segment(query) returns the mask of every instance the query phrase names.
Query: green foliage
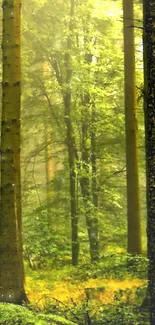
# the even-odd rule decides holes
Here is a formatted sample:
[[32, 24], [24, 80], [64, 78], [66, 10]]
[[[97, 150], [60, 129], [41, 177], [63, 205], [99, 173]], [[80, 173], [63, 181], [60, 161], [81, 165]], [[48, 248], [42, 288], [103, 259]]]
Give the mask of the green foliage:
[[31, 312], [27, 307], [24, 307], [11, 304], [2, 304], [1, 302], [0, 307], [0, 324], [3, 325], [49, 325], [47, 324], [56, 325], [77, 325], [77, 324], [70, 321], [61, 316], [54, 315], [50, 314], [48, 315], [41, 313], [40, 313], [36, 315], [33, 313], [33, 307]]
[[[88, 324], [97, 325], [108, 325], [138, 325], [149, 324], [149, 316], [147, 311], [142, 311], [140, 307], [143, 297], [143, 291], [147, 287], [141, 287], [136, 289], [136, 295], [133, 302], [133, 296], [135, 293], [134, 289], [119, 290], [115, 295], [114, 301], [110, 304], [104, 304], [102, 305], [97, 302], [93, 303], [93, 299], [95, 298], [95, 292], [104, 292], [107, 288], [104, 286], [95, 291], [95, 288], [84, 289], [86, 294], [85, 299], [81, 303], [77, 303], [72, 299], [72, 306], [70, 303], [69, 307], [59, 301], [58, 300], [52, 303], [47, 304], [44, 312], [43, 319], [60, 319], [61, 323], [61, 317], [59, 316], [64, 316], [72, 322], [68, 321], [62, 324], [75, 324], [74, 321], [79, 325], [84, 325], [82, 324], [90, 325]], [[54, 313], [55, 315], [50, 317], [49, 313]], [[140, 300], [136, 299], [139, 295]]]
[[142, 279], [146, 279], [147, 275], [147, 271], [148, 261], [146, 257], [137, 255], [135, 256], [131, 256], [130, 254], [122, 253], [115, 254], [113, 253], [105, 253], [105, 254], [101, 256], [99, 262], [95, 263], [84, 263], [78, 266], [77, 266], [75, 270], [73, 268], [74, 280], [72, 281], [86, 280], [90, 278], [98, 278], [102, 277], [107, 278], [123, 279], [127, 277], [137, 277]]
[[41, 320], [37, 317], [30, 311], [25, 307], [11, 304], [2, 304], [1, 302], [0, 307], [0, 324], [5, 325], [32, 325], [45, 325], [48, 323], [42, 320]]
[[148, 267], [148, 259], [144, 256], [140, 255], [132, 256], [128, 254], [127, 257], [127, 261], [128, 273], [129, 271], [132, 275], [133, 274], [139, 278], [144, 279], [148, 278], [147, 277]]
[[54, 321], [56, 324], [61, 325], [77, 325], [76, 323], [69, 320], [63, 318], [63, 317], [56, 315], [50, 315], [50, 314], [48, 315], [44, 314], [40, 314], [39, 317], [46, 320], [52, 322], [50, 321]]
[[[71, 121], [76, 148], [80, 160], [76, 167], [77, 181], [77, 200], [79, 224], [80, 260], [84, 260], [83, 255], [89, 256], [89, 242], [85, 219], [85, 210], [80, 185], [80, 177], [84, 176], [88, 177], [91, 184], [92, 178], [91, 153], [88, 162], [89, 175], [78, 165], [82, 166], [82, 124], [85, 119], [88, 126], [88, 132], [85, 142], [87, 151], [91, 151], [91, 131], [95, 133], [96, 174], [98, 202], [98, 207], [95, 212], [99, 223], [99, 246], [101, 255], [109, 251], [109, 247], [116, 245], [125, 251], [127, 230], [126, 215], [126, 164], [125, 160], [124, 117], [123, 55], [122, 30], [122, 5], [120, 1], [74, 1], [75, 12], [72, 35], [72, 46], [68, 52], [67, 38], [70, 34], [69, 28], [70, 12], [70, 1], [55, 1], [51, 0], [33, 1], [23, 1], [23, 96], [23, 115], [22, 119], [23, 135], [23, 143], [22, 147], [24, 180], [23, 185], [23, 226], [25, 247], [29, 250], [33, 258], [38, 257], [43, 260], [42, 267], [49, 265], [49, 260], [58, 266], [70, 263], [71, 247], [70, 195], [69, 190], [69, 169], [66, 142], [67, 135], [65, 121], [63, 96], [66, 89], [66, 75], [65, 54], [69, 54], [71, 65], [72, 75], [69, 86], [71, 91]], [[46, 187], [45, 128], [48, 124], [49, 130], [49, 140], [52, 150], [52, 160], [58, 166], [61, 162], [61, 168], [56, 169], [50, 183], [50, 203], [46, 199]], [[145, 238], [145, 199], [144, 156], [141, 151], [140, 167], [141, 171], [142, 212], [143, 238]], [[138, 27], [135, 31], [136, 43], [136, 63], [138, 67], [141, 63], [141, 31]], [[143, 128], [142, 103], [138, 102], [139, 130]], [[86, 116], [82, 98], [87, 93], [90, 99]], [[137, 17], [141, 19], [141, 8], [136, 3], [135, 8]], [[142, 83], [142, 71], [138, 69], [137, 85]], [[91, 63], [86, 62], [86, 54], [92, 55], [93, 59]], [[143, 129], [140, 134], [140, 146], [143, 146]], [[48, 208], [50, 208], [50, 229], [48, 229]], [[95, 119], [92, 118], [92, 106], [95, 110]], [[89, 202], [92, 211], [94, 211], [93, 204]], [[138, 18], [137, 23], [141, 24]]]
[[[64, 122], [64, 115], [63, 94], [66, 88], [65, 53], [68, 53], [67, 44], [67, 38], [69, 34], [70, 1], [52, 1], [32, 2], [23, 1], [23, 25], [24, 29], [23, 42], [23, 106], [26, 107], [23, 113], [23, 159], [25, 182], [23, 189], [24, 194], [23, 207], [25, 246], [29, 245], [28, 241], [36, 246], [35, 250], [39, 251], [43, 247], [50, 250], [49, 257], [55, 255], [60, 256], [62, 249], [65, 256], [71, 253], [70, 246], [70, 215], [69, 176], [68, 159], [66, 149], [66, 128]], [[84, 110], [81, 98], [85, 93], [89, 93], [91, 105], [87, 108], [88, 136], [86, 140], [86, 148], [90, 150], [90, 133], [94, 130], [96, 141], [97, 171], [97, 184], [99, 200], [97, 215], [101, 232], [105, 232], [112, 242], [116, 237], [113, 231], [117, 227], [122, 234], [122, 229], [126, 229], [126, 216], [124, 212], [126, 208], [125, 195], [125, 174], [123, 169], [125, 164], [124, 145], [124, 119], [123, 96], [123, 59], [121, 25], [121, 10], [120, 1], [109, 1], [103, 4], [102, 1], [93, 1], [83, 2], [75, 1], [75, 14], [73, 35], [72, 39], [73, 45], [69, 52], [73, 72], [71, 80], [71, 121], [73, 128], [77, 151], [81, 160], [82, 149], [81, 132]], [[47, 121], [50, 125], [51, 145], [54, 149], [53, 155], [58, 163], [60, 160], [63, 165], [62, 171], [57, 171], [51, 183], [50, 203], [51, 217], [60, 241], [63, 245], [58, 245], [51, 236], [54, 245], [42, 243], [44, 237], [49, 238], [42, 223], [46, 224], [48, 206], [46, 200], [45, 186], [44, 125]], [[79, 181], [78, 179], [77, 190], [78, 202], [79, 232], [83, 232], [85, 244], [81, 244], [82, 253], [88, 251], [88, 239], [85, 221], [85, 213]], [[94, 57], [91, 64], [86, 63], [85, 56], [88, 51]], [[93, 122], [91, 114], [92, 104], [94, 102], [96, 118]], [[85, 170], [76, 170], [79, 177], [83, 176]], [[55, 63], [62, 80], [59, 84]], [[89, 177], [91, 183], [91, 165], [89, 161]], [[101, 249], [103, 254], [103, 247], [107, 240], [101, 241]], [[37, 181], [34, 185], [34, 173]], [[66, 249], [67, 239], [69, 244]], [[121, 242], [121, 236], [117, 239]], [[124, 239], [123, 248], [126, 244]], [[117, 30], [117, 40], [115, 34]]]
[[[96, 325], [104, 324], [117, 325], [142, 325], [148, 322], [148, 314], [142, 311], [140, 307], [146, 294], [147, 284], [141, 285], [138, 288], [138, 283], [136, 284], [137, 277], [146, 279], [147, 265], [147, 259], [142, 256], [134, 256], [134, 257], [124, 253], [114, 254], [106, 253], [99, 262], [94, 264], [88, 263], [82, 264], [75, 268], [75, 267], [70, 266], [62, 268], [42, 271], [30, 272], [28, 276], [32, 277], [34, 283], [36, 283], [43, 280], [46, 293], [49, 286], [49, 291], [54, 290], [57, 296], [58, 293], [63, 291], [64, 286], [71, 286], [70, 295], [67, 296], [67, 302], [61, 301], [61, 299], [65, 298], [65, 294], [60, 294], [60, 298], [56, 299], [55, 296], [49, 293], [46, 298], [43, 292], [44, 308], [43, 313], [48, 316], [43, 319], [48, 320], [49, 315], [53, 315], [62, 317], [78, 324], [78, 325], [89, 324], [89, 319], [91, 320], [91, 324]], [[111, 302], [107, 303], [99, 299], [102, 295], [106, 297], [106, 291], [111, 290], [111, 285], [107, 284], [109, 279], [114, 287], [115, 293], [111, 293]], [[75, 290], [74, 284], [75, 285], [80, 297], [78, 300], [74, 298]], [[126, 289], [127, 284], [134, 280], [133, 285], [130, 289]], [[122, 282], [122, 289], [118, 291], [117, 283], [121, 286]], [[56, 289], [55, 285], [55, 281], [58, 286]], [[36, 310], [37, 314], [40, 311]], [[115, 280], [116, 282], [116, 289], [115, 286]]]
[[116, 305], [107, 306], [103, 308], [101, 308], [99, 312], [100, 312], [98, 317], [95, 317], [95, 319], [91, 321], [93, 325], [101, 325], [99, 324], [106, 325], [120, 325], [118, 324], [125, 325], [142, 325], [144, 324], [149, 325], [149, 315], [146, 313], [141, 314], [140, 310], [138, 307], [130, 305], [130, 306], [125, 304], [121, 304], [119, 305], [114, 306]]

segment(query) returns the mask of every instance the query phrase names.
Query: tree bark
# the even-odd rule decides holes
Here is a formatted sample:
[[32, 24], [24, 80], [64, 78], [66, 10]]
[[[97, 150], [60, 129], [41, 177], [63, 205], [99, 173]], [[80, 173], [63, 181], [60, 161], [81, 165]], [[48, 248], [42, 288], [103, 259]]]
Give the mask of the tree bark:
[[144, 60], [144, 103], [145, 125], [145, 132], [146, 154], [146, 185], [147, 207], [147, 235], [148, 257], [149, 261], [148, 272], [148, 288], [147, 297], [146, 301], [150, 303], [150, 324], [153, 325], [155, 324], [155, 27], [154, 23], [155, 13], [155, 4], [154, 0], [145, 0], [143, 6], [143, 13], [144, 19], [143, 32]]
[[1, 204], [0, 227], [0, 271], [0, 301], [20, 304], [27, 299], [24, 289], [24, 272], [22, 254], [22, 230], [21, 207], [21, 193], [20, 170], [20, 109], [21, 87], [20, 47], [20, 30], [21, 4], [20, 0], [9, 0], [7, 1], [3, 1], [3, 35], [2, 46], [3, 66], [2, 89], [2, 111], [1, 134]]
[[123, 14], [124, 36], [124, 74], [125, 108], [125, 118], [126, 140], [126, 155], [127, 177], [127, 212], [128, 234], [128, 242], [127, 249], [128, 253], [135, 254], [141, 253], [141, 232], [140, 209], [139, 186], [138, 161], [138, 131], [136, 113], [136, 107], [135, 84], [135, 57], [134, 34], [133, 23], [134, 19], [133, 10], [133, 0], [123, 0]]

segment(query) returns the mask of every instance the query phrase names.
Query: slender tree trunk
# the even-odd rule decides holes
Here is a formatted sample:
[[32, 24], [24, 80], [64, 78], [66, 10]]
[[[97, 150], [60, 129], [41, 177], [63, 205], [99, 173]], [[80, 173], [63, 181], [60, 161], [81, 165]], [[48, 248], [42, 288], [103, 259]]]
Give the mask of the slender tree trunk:
[[95, 107], [93, 103], [92, 110], [92, 124], [91, 129], [91, 159], [92, 175], [91, 182], [92, 194], [93, 212], [93, 222], [95, 230], [96, 244], [96, 259], [98, 259], [99, 251], [99, 236], [98, 213], [98, 197], [97, 178], [97, 167], [96, 148], [96, 130], [97, 132], [96, 123], [96, 116]]
[[68, 153], [69, 166], [70, 188], [71, 215], [71, 229], [72, 235], [71, 233], [72, 241], [72, 263], [75, 267], [78, 263], [79, 250], [78, 227], [78, 223], [77, 192], [76, 161], [78, 161], [78, 156], [72, 123], [71, 115], [72, 93], [71, 87], [72, 69], [71, 57], [72, 43], [73, 32], [74, 14], [74, 0], [70, 0], [70, 17], [68, 35], [66, 47], [66, 52], [64, 55], [64, 65], [62, 73], [61, 68], [58, 63], [56, 57], [52, 64], [54, 69], [57, 80], [61, 88], [63, 99], [65, 112], [64, 113], [65, 117], [66, 131], [66, 141]]
[[92, 190], [93, 204], [96, 209], [98, 208], [98, 197], [97, 180], [97, 166], [96, 149], [96, 134], [97, 130], [96, 123], [96, 117], [95, 106], [93, 103], [92, 110], [92, 118], [91, 135], [91, 156], [92, 174]]
[[141, 253], [141, 232], [140, 209], [139, 186], [138, 163], [138, 147], [137, 143], [138, 139], [138, 134], [136, 114], [136, 108], [135, 85], [135, 59], [134, 36], [133, 22], [134, 17], [133, 12], [133, 0], [123, 0], [123, 11], [124, 33], [124, 67], [125, 75], [124, 73], [125, 93], [125, 117], [126, 139], [126, 154], [127, 176], [127, 210], [128, 232], [128, 253], [135, 254]]
[[[85, 90], [84, 94], [82, 97], [82, 157], [82, 169], [81, 171], [82, 175], [80, 178], [81, 190], [83, 198], [85, 214], [88, 234], [90, 249], [91, 262], [98, 260], [98, 221], [97, 214], [94, 208], [95, 208], [94, 203], [97, 204], [95, 189], [95, 163], [96, 163], [95, 158], [95, 152], [90, 150], [94, 148], [90, 146], [95, 144], [95, 135], [91, 129], [92, 125], [90, 127], [91, 118], [94, 118], [93, 113], [91, 117], [91, 105], [92, 105], [90, 96], [89, 91]], [[89, 77], [92, 60], [92, 54], [88, 50], [88, 41], [90, 41], [88, 35], [88, 27], [86, 26], [84, 27], [85, 33], [85, 39], [84, 37], [85, 45], [85, 64], [87, 65], [88, 79]], [[91, 167], [92, 169], [92, 175], [91, 172]], [[88, 19], [89, 21], [89, 14]]]
[[73, 18], [74, 20], [74, 0], [71, 0], [70, 19], [69, 30], [69, 34], [67, 42], [67, 50], [65, 54], [65, 60], [66, 76], [65, 85], [66, 89], [63, 96], [64, 101], [65, 113], [65, 121], [67, 132], [67, 145], [69, 162], [70, 176], [70, 187], [71, 209], [71, 221], [72, 241], [72, 263], [75, 267], [78, 263], [79, 248], [78, 231], [78, 214], [77, 209], [76, 180], [76, 158], [75, 160], [76, 152], [76, 148], [71, 119], [71, 90], [70, 85], [72, 74], [71, 60], [70, 53], [72, 46]]
[[27, 300], [24, 288], [24, 273], [22, 255], [22, 233], [21, 210], [20, 162], [20, 102], [21, 88], [20, 84], [21, 80], [20, 57], [20, 24], [21, 4], [20, 0], [11, 0], [7, 1], [3, 1], [3, 37], [2, 44], [3, 66], [2, 93], [2, 112], [1, 135], [1, 204], [0, 227], [0, 297], [0, 301], [7, 302], [17, 303], [19, 304]]
[[53, 225], [52, 218], [51, 199], [51, 182], [54, 176], [55, 170], [55, 164], [52, 158], [52, 147], [50, 141], [51, 143], [51, 134], [50, 130], [51, 128], [49, 124], [48, 126], [48, 122], [46, 122], [44, 128], [45, 126], [45, 159], [46, 177], [46, 192], [47, 210], [47, 220], [49, 229], [53, 230], [52, 229], [52, 223]]
[[89, 115], [90, 98], [89, 94], [85, 94], [83, 99], [82, 128], [82, 167], [80, 181], [83, 200], [84, 204], [84, 208], [86, 220], [88, 235], [90, 248], [90, 252], [91, 260], [92, 262], [98, 259], [98, 221], [96, 216], [94, 212], [94, 207], [92, 202], [91, 179], [90, 166], [91, 168], [91, 154], [90, 149], [91, 145], [89, 119]]
[[145, 0], [143, 5], [144, 19], [143, 34], [144, 44], [143, 42], [144, 50], [144, 103], [145, 125], [145, 132], [146, 154], [146, 183], [147, 205], [147, 234], [148, 256], [149, 261], [148, 272], [148, 290], [146, 298], [143, 304], [150, 304], [150, 324], [153, 325], [155, 324], [155, 31], [154, 20], [155, 4], [154, 0]]
[[65, 114], [65, 121], [67, 129], [67, 146], [68, 152], [70, 180], [70, 189], [71, 209], [71, 221], [72, 241], [72, 263], [75, 267], [78, 263], [79, 248], [78, 231], [78, 217], [77, 206], [76, 183], [77, 185], [76, 176], [76, 170], [75, 149], [76, 151], [74, 137], [72, 128], [70, 112], [71, 102], [71, 96], [70, 92], [66, 92], [64, 96]]

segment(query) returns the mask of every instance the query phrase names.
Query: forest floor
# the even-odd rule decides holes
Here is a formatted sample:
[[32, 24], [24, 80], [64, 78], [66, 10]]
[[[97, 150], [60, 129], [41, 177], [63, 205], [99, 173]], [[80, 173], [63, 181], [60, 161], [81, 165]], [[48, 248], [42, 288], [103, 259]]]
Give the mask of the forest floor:
[[[89, 292], [89, 298], [103, 305], [113, 303], [116, 295], [120, 290], [126, 291], [128, 289], [133, 291], [137, 288], [141, 286], [146, 285], [147, 281], [142, 279], [134, 278], [131, 277], [121, 280], [109, 278], [91, 278], [84, 280], [77, 280], [74, 278], [61, 276], [61, 273], [56, 270], [49, 271], [32, 271], [27, 275], [26, 280], [26, 289], [28, 297], [32, 304], [37, 305], [42, 308], [46, 308], [46, 307], [51, 301], [68, 305], [75, 305], [83, 302], [86, 298], [86, 291]], [[134, 295], [130, 297], [134, 300]]]
[[63, 317], [78, 324], [107, 325], [107, 323], [111, 325], [149, 324], [149, 314], [147, 309], [140, 309], [147, 290], [147, 260], [145, 256], [130, 256], [123, 253], [117, 254], [106, 253], [98, 263], [81, 263], [76, 267], [72, 267], [66, 260], [55, 262], [47, 261], [46, 268], [38, 270], [31, 270], [27, 264], [25, 269], [26, 277], [26, 291], [32, 306], [32, 310], [46, 314], [51, 314]]

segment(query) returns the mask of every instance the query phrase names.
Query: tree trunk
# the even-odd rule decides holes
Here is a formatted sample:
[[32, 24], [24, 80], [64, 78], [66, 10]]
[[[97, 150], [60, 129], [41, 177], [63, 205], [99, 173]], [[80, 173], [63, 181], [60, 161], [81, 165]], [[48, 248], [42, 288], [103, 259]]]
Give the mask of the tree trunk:
[[155, 38], [154, 13], [155, 9], [155, 5], [154, 0], [145, 0], [143, 8], [144, 12], [144, 24], [143, 28], [144, 48], [144, 102], [145, 124], [145, 132], [146, 154], [146, 182], [147, 192], [146, 190], [147, 198], [147, 232], [148, 254], [149, 263], [148, 270], [148, 287], [147, 302], [150, 301], [150, 324], [153, 325], [155, 324]]
[[72, 74], [71, 60], [70, 53], [72, 46], [72, 33], [73, 29], [74, 9], [74, 0], [71, 0], [70, 17], [69, 30], [69, 34], [67, 42], [67, 50], [64, 59], [66, 71], [66, 76], [65, 85], [66, 89], [64, 92], [63, 96], [65, 112], [65, 121], [67, 132], [67, 145], [69, 162], [70, 176], [70, 187], [71, 209], [71, 220], [72, 242], [72, 263], [75, 267], [78, 263], [79, 248], [78, 231], [78, 214], [77, 209], [76, 180], [76, 158], [75, 160], [76, 152], [76, 148], [71, 119], [71, 90], [70, 85]]
[[78, 231], [78, 218], [77, 205], [76, 184], [77, 184], [76, 179], [76, 170], [75, 149], [76, 151], [74, 137], [72, 128], [70, 112], [71, 102], [71, 93], [66, 91], [65, 96], [64, 94], [65, 115], [65, 120], [67, 131], [67, 143], [68, 155], [69, 163], [70, 183], [70, 190], [71, 210], [71, 221], [72, 241], [72, 263], [75, 267], [78, 263], [79, 248]]
[[136, 108], [135, 85], [135, 58], [134, 37], [133, 20], [134, 22], [133, 7], [133, 0], [123, 0], [123, 12], [124, 34], [124, 68], [125, 98], [125, 118], [126, 140], [126, 154], [127, 176], [127, 210], [128, 232], [128, 245], [127, 249], [128, 253], [135, 254], [141, 253], [141, 231], [140, 210], [139, 187], [138, 162], [138, 132], [136, 114]]
[[56, 168], [55, 163], [52, 158], [52, 154], [51, 135], [51, 127], [48, 121], [44, 126], [45, 130], [45, 158], [46, 176], [46, 193], [47, 211], [47, 221], [49, 229], [53, 230], [53, 221], [54, 221], [52, 217], [51, 200], [52, 200], [51, 195], [51, 182], [54, 176], [55, 170]]
[[98, 216], [98, 197], [97, 178], [97, 167], [96, 148], [96, 130], [97, 132], [96, 123], [96, 115], [94, 103], [92, 107], [92, 112], [91, 139], [91, 163], [92, 173], [91, 184], [92, 194], [93, 212], [93, 221], [95, 230], [96, 244], [96, 257], [95, 259], [97, 260], [99, 256], [99, 237], [98, 239], [99, 234], [98, 229], [99, 231]]
[[73, 130], [71, 116], [72, 91], [70, 85], [71, 83], [72, 73], [71, 55], [72, 43], [73, 31], [74, 13], [74, 0], [70, 0], [70, 18], [68, 31], [68, 35], [66, 47], [66, 51], [64, 55], [63, 61], [64, 61], [63, 71], [62, 72], [56, 57], [53, 61], [53, 68], [62, 93], [64, 106], [64, 116], [66, 128], [66, 141], [68, 153], [69, 168], [70, 188], [71, 215], [71, 229], [72, 235], [71, 233], [72, 241], [72, 263], [75, 267], [78, 263], [79, 248], [78, 229], [78, 219], [77, 196], [76, 165], [76, 160], [78, 160], [78, 156], [76, 147], [76, 143]]
[[95, 106], [93, 103], [92, 110], [92, 117], [91, 134], [91, 156], [92, 174], [92, 192], [93, 204], [96, 211], [97, 213], [98, 205], [98, 197], [97, 180], [97, 166], [96, 149], [96, 131], [97, 133], [96, 118]]
[[20, 84], [21, 80], [20, 57], [20, 24], [21, 4], [20, 0], [10, 0], [8, 1], [3, 1], [3, 32], [2, 49], [3, 61], [2, 98], [2, 112], [1, 135], [1, 204], [0, 227], [0, 271], [0, 301], [4, 302], [21, 303], [27, 300], [24, 288], [24, 273], [22, 255], [22, 233], [21, 210], [20, 161], [20, 102], [21, 88]]
[[92, 200], [91, 181], [91, 175], [90, 171], [91, 163], [91, 154], [90, 150], [91, 146], [90, 131], [89, 122], [90, 124], [89, 117], [90, 113], [89, 115], [90, 98], [89, 94], [85, 94], [83, 99], [82, 126], [82, 165], [80, 181], [81, 188], [84, 205], [84, 209], [86, 220], [88, 235], [90, 248], [90, 252], [91, 260], [92, 262], [98, 259], [98, 220], [95, 214], [94, 207]]
[[[97, 203], [97, 198], [95, 190], [96, 182], [96, 167], [95, 152], [93, 151], [95, 143], [95, 135], [93, 131], [92, 118], [94, 118], [93, 110], [91, 115], [91, 107], [92, 105], [89, 90], [86, 89], [81, 97], [82, 97], [82, 165], [80, 181], [81, 189], [84, 205], [84, 209], [86, 220], [89, 241], [91, 261], [93, 262], [98, 260], [98, 221], [97, 214], [94, 208]], [[88, 31], [88, 26], [84, 26], [85, 57], [84, 60], [87, 66], [88, 80], [89, 80], [91, 68], [92, 58], [92, 54], [88, 51], [89, 46], [88, 42], [91, 42]], [[89, 14], [87, 18], [89, 21]]]

